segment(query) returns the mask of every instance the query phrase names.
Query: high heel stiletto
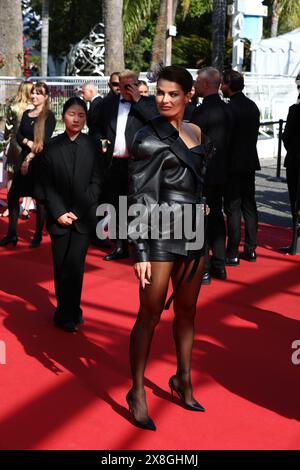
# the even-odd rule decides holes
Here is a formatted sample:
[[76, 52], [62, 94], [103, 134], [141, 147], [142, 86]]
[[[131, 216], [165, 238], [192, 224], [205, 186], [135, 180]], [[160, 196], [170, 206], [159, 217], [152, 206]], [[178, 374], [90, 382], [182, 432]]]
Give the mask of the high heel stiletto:
[[174, 400], [174, 391], [175, 391], [185, 408], [192, 411], [203, 412], [205, 412], [205, 408], [198, 402], [196, 400], [194, 404], [190, 404], [185, 401], [183, 393], [177, 388], [176, 387], [174, 381], [174, 376], [172, 376], [169, 380], [169, 385], [171, 393], [172, 399], [173, 402]]
[[10, 244], [11, 243], [14, 245], [12, 246], [16, 246], [18, 242], [18, 240], [17, 236], [11, 236], [7, 235], [1, 240], [0, 241], [0, 246], [5, 246]]
[[156, 427], [152, 419], [148, 416], [147, 416], [145, 420], [138, 420], [134, 415], [133, 407], [132, 404], [133, 400], [131, 396], [131, 391], [129, 391], [126, 396], [126, 399], [129, 409], [130, 416], [134, 424], [139, 427], [146, 430], [156, 431]]

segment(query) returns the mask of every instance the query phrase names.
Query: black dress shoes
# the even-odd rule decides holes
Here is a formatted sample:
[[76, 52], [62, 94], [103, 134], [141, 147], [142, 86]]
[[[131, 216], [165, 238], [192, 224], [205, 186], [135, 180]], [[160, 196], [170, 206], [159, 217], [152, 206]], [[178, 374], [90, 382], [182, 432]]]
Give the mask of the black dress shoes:
[[105, 256], [103, 259], [107, 261], [112, 261], [121, 259], [128, 258], [129, 254], [128, 255], [128, 250], [125, 250], [117, 248], [116, 250], [115, 250], [111, 253]]
[[225, 280], [227, 279], [227, 275], [225, 267], [224, 268], [218, 267], [211, 267], [210, 269], [210, 273], [211, 277], [221, 280]]
[[0, 246], [5, 246], [10, 244], [10, 243], [14, 245], [12, 246], [16, 246], [18, 242], [18, 239], [16, 235], [10, 236], [12, 235], [6, 235], [0, 242]]
[[292, 254], [293, 247], [290, 245], [288, 246], [284, 246], [279, 248], [279, 251], [286, 254]]
[[240, 262], [239, 261], [239, 257], [237, 256], [235, 257], [226, 257], [225, 264], [228, 266], [239, 266]]
[[202, 282], [203, 285], [207, 285], [211, 284], [211, 277], [209, 272], [207, 271], [203, 273]]
[[247, 250], [249, 251], [245, 251], [241, 254], [241, 258], [247, 261], [252, 262], [256, 262], [256, 254], [255, 250]]
[[54, 324], [59, 328], [67, 332], [72, 332], [70, 333], [77, 332], [78, 330], [78, 328], [74, 322], [72, 321], [67, 322], [63, 323], [59, 322], [55, 320], [54, 319]]
[[34, 237], [30, 242], [29, 247], [32, 248], [38, 248], [40, 246], [42, 239], [43, 238], [38, 237]]

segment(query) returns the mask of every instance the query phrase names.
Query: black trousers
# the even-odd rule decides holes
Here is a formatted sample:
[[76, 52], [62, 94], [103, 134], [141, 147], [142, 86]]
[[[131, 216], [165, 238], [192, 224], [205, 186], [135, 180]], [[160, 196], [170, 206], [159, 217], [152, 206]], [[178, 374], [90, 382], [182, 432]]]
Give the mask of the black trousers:
[[109, 172], [107, 193], [108, 197], [108, 202], [114, 206], [116, 211], [116, 239], [117, 247], [121, 248], [126, 249], [127, 245], [127, 241], [119, 238], [118, 234], [119, 232], [119, 196], [128, 196], [128, 158], [117, 158], [113, 157], [111, 165]]
[[[206, 185], [204, 189], [204, 194], [206, 198], [206, 202], [210, 209], [210, 212], [207, 218], [207, 238], [205, 254], [205, 271], [209, 271], [210, 264], [216, 268], [224, 268], [225, 264], [225, 253], [226, 233], [226, 229], [223, 211], [223, 205], [224, 185]], [[212, 256], [211, 261], [209, 261], [209, 247], [212, 251]]]
[[255, 172], [251, 171], [242, 174], [232, 175], [229, 177], [225, 192], [225, 211], [227, 218], [228, 239], [226, 252], [228, 257], [234, 257], [238, 256], [238, 251], [241, 238], [241, 216], [243, 215], [245, 226], [245, 241], [244, 250], [247, 251], [256, 249], [258, 219], [257, 208], [255, 198]]
[[[19, 200], [21, 196], [29, 196], [34, 197], [33, 193], [25, 189], [22, 183], [22, 176], [18, 174], [14, 177], [10, 190], [8, 192], [8, 203], [9, 215], [8, 236], [15, 236], [17, 233], [17, 226], [19, 215]], [[43, 228], [45, 223], [45, 208], [43, 203], [36, 198], [36, 224], [34, 238], [41, 239], [42, 237]]]
[[299, 188], [298, 187], [299, 173], [300, 167], [298, 166], [299, 167], [290, 168], [286, 168], [287, 183], [289, 195], [291, 211], [293, 223], [295, 223], [296, 211], [296, 202], [298, 197], [297, 193], [298, 189], [300, 190], [300, 180], [299, 183]]
[[60, 323], [65, 323], [71, 321], [78, 323], [82, 317], [82, 311], [80, 307], [82, 287], [86, 255], [89, 244], [90, 234], [83, 234], [71, 229], [67, 231], [65, 235], [56, 235], [50, 234], [54, 269], [55, 292], [57, 301], [57, 308], [54, 316], [54, 320]]

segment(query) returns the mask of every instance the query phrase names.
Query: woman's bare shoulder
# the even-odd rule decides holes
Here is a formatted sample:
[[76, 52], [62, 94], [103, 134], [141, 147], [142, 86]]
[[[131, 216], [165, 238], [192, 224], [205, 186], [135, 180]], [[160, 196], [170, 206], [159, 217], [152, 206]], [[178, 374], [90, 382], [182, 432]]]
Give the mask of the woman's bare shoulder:
[[188, 123], [188, 125], [191, 130], [195, 135], [197, 139], [199, 142], [200, 144], [201, 142], [201, 133], [202, 135], [200, 127], [195, 124], [191, 123]]

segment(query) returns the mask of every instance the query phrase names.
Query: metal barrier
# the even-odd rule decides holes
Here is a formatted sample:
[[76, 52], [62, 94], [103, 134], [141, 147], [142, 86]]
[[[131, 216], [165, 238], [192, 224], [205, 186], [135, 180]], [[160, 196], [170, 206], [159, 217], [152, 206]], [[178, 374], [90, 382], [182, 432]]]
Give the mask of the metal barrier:
[[[245, 85], [245, 94], [251, 99], [255, 101], [260, 110], [262, 120], [278, 120], [283, 116], [287, 115], [289, 106], [296, 102], [297, 94], [294, 78], [286, 76], [256, 75], [258, 74], [244, 73]], [[51, 76], [49, 77], [31, 77], [30, 80], [34, 81], [41, 80], [46, 81], [50, 88], [51, 92], [51, 100], [52, 106], [58, 118], [60, 114], [63, 100], [73, 95], [77, 92], [84, 82], [93, 81], [98, 88], [99, 94], [103, 96], [109, 92], [107, 84], [109, 77], [105, 76], [73, 76], [55, 77]], [[14, 95], [22, 78], [0, 77], [0, 117], [3, 117], [5, 113], [5, 102], [7, 98]], [[155, 83], [149, 84], [151, 94], [155, 93]], [[146, 79], [146, 72], [141, 72], [138, 76], [142, 79]], [[198, 71], [193, 69], [189, 69], [195, 79]]]

